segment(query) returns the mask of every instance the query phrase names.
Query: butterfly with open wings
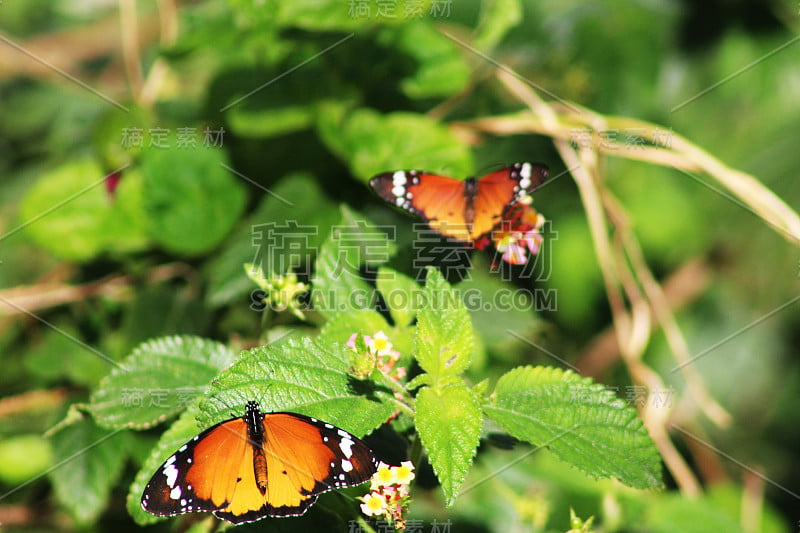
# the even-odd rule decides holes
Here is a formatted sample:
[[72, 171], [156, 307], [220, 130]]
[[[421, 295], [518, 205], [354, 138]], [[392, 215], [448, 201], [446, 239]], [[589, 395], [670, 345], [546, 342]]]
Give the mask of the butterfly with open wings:
[[379, 196], [388, 202], [423, 219], [430, 228], [444, 236], [459, 241], [472, 244], [491, 233], [502, 222], [512, 208], [527, 197], [546, 180], [549, 171], [544, 164], [526, 163], [517, 163], [479, 178], [473, 177], [463, 180], [442, 176], [419, 170], [400, 170], [376, 175], [370, 181], [370, 185]]
[[371, 449], [362, 441], [344, 430], [314, 418], [287, 412], [262, 413], [256, 402], [247, 402], [244, 416], [223, 421], [201, 432], [171, 455], [156, 472], [144, 490], [140, 505], [147, 511], [158, 516], [169, 516], [191, 512], [209, 511], [219, 518], [235, 524], [255, 521], [268, 516], [297, 516], [303, 514], [317, 499], [318, 495], [329, 490], [357, 485], [366, 482], [377, 471], [378, 461]]

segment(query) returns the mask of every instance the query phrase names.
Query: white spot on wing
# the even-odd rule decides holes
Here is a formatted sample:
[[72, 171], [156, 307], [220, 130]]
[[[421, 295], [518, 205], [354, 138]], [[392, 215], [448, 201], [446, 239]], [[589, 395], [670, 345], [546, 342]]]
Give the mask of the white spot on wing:
[[339, 447], [343, 454], [344, 454], [345, 458], [349, 459], [352, 455], [352, 446], [354, 445], [354, 441], [349, 438], [344, 438], [339, 442]]
[[406, 174], [404, 171], [396, 171], [392, 177], [393, 184], [396, 186], [401, 186], [405, 185], [407, 181]]
[[164, 477], [165, 476], [167, 481], [167, 485], [171, 488], [175, 486], [179, 472], [177, 468], [169, 461], [163, 470]]
[[181, 498], [181, 488], [180, 486], [176, 486], [171, 490], [170, 494], [170, 498], [174, 500], [177, 500]]
[[341, 465], [343, 471], [345, 472], [349, 472], [353, 470], [353, 466], [351, 462], [348, 460], [342, 460]]
[[393, 195], [399, 197], [404, 195], [405, 193], [405, 187], [401, 186], [394, 186], [391, 191]]
[[527, 189], [531, 184], [531, 171], [532, 169], [530, 163], [524, 163], [521, 168], [520, 173], [521, 179], [519, 184], [521, 189]]

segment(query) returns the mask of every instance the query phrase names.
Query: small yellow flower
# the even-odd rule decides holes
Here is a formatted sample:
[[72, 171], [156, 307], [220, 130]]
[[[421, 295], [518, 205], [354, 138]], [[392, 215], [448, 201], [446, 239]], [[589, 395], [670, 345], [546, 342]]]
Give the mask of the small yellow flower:
[[363, 502], [360, 507], [363, 513], [368, 516], [377, 516], [385, 514], [387, 504], [383, 496], [376, 492], [371, 492], [363, 496], [362, 500]]
[[393, 467], [391, 468], [396, 483], [403, 485], [408, 485], [415, 477], [414, 471], [414, 467], [411, 461], [405, 461], [401, 463], [401, 466]]
[[377, 470], [373, 476], [371, 482], [371, 490], [375, 490], [379, 487], [384, 487], [393, 484], [395, 479], [393, 470], [386, 463], [380, 462]]
[[383, 331], [378, 331], [370, 340], [368, 344], [369, 348], [375, 353], [380, 356], [389, 355], [392, 351], [392, 344], [386, 335]]

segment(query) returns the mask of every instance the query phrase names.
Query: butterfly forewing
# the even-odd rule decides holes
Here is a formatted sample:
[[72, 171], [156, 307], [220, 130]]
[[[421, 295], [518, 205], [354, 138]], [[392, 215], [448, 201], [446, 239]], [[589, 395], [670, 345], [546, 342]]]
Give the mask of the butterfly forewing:
[[[317, 499], [318, 495], [332, 489], [356, 485], [367, 481], [377, 469], [377, 459], [367, 445], [349, 433], [323, 421], [292, 413], [276, 413], [262, 414], [249, 404], [245, 418], [236, 418], [214, 426], [197, 436], [169, 458], [156, 473], [144, 492], [141, 505], [152, 514], [171, 515], [195, 511], [211, 511], [220, 518], [236, 524], [253, 521], [268, 516], [294, 516], [303, 514]], [[263, 494], [258, 485], [253, 458], [259, 444], [266, 462], [266, 485]], [[247, 419], [257, 420], [263, 427], [261, 443], [249, 443]]]
[[418, 170], [409, 170], [381, 174], [371, 178], [370, 184], [377, 194], [386, 201], [421, 218], [434, 230], [445, 236], [464, 241], [469, 240], [468, 222], [464, 218], [467, 202], [463, 181]]
[[[224, 497], [219, 497], [222, 486], [216, 485], [213, 470], [228, 471], [243, 460], [246, 441], [239, 438], [240, 432], [246, 427], [242, 419], [236, 418], [213, 426], [196, 436], [168, 458], [153, 476], [145, 488], [141, 502], [143, 508], [150, 513], [161, 516], [170, 516], [190, 512], [215, 510], [226, 503]], [[224, 450], [226, 455], [217, 457], [215, 450]], [[217, 498], [213, 498], [215, 489]], [[187, 479], [191, 473], [191, 480]]]

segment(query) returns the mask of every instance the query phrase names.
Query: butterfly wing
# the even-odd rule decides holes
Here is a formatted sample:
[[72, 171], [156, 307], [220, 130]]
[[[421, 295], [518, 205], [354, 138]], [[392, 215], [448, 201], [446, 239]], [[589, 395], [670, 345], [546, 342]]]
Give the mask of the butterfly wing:
[[477, 182], [477, 191], [474, 206], [475, 213], [469, 238], [474, 241], [492, 231], [504, 218], [511, 206], [515, 204], [524, 196], [528, 195], [541, 185], [547, 177], [547, 167], [541, 164], [518, 163], [481, 177]]
[[163, 516], [199, 511], [212, 511], [215, 516], [235, 524], [250, 522], [269, 516], [295, 516], [303, 514], [317, 499], [318, 495], [329, 490], [360, 484], [368, 480], [377, 469], [377, 459], [367, 445], [349, 433], [319, 420], [292, 413], [272, 413], [263, 415], [263, 438], [262, 447], [266, 461], [267, 477], [266, 491], [262, 494], [256, 482], [253, 457], [254, 449], [248, 440], [247, 423], [241, 418], [233, 419], [209, 428], [182, 447], [165, 462], [145, 488], [141, 505], [149, 512]]
[[[146, 511], [159, 516], [168, 516], [197, 511], [214, 511], [223, 507], [232, 499], [249, 446], [245, 422], [239, 417], [213, 426], [196, 436], [166, 460], [144, 489], [141, 504]], [[252, 454], [250, 450], [250, 477], [253, 477]]]
[[464, 181], [416, 170], [381, 173], [370, 180], [370, 185], [381, 198], [423, 219], [434, 230], [447, 237], [466, 242], [470, 240], [469, 224], [465, 217], [467, 202]]

